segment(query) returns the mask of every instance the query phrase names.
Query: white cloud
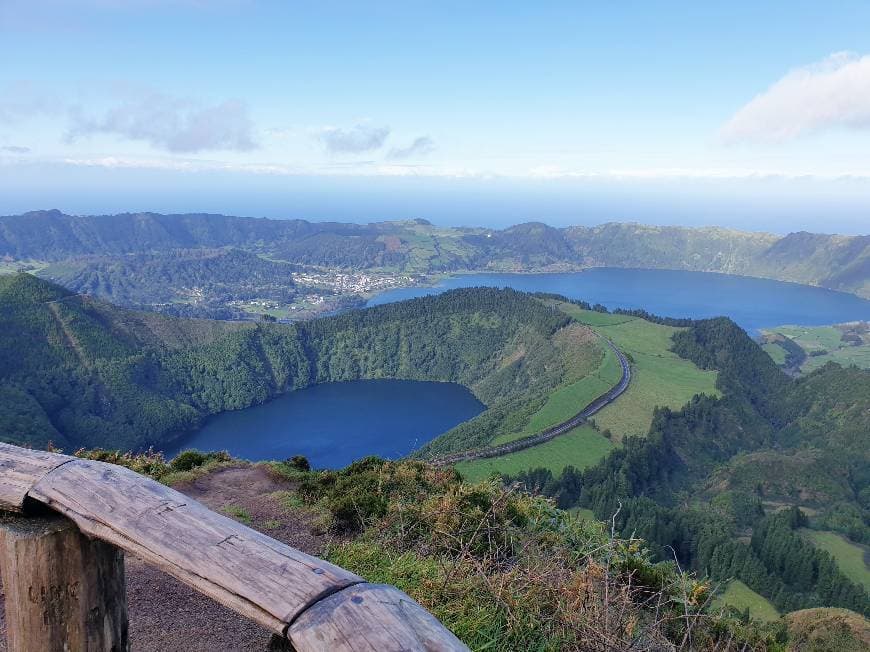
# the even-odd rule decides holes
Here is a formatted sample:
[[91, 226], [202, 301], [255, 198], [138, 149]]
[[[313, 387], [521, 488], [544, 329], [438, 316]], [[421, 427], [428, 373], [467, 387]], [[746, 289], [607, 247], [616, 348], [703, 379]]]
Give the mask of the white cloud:
[[118, 135], [131, 140], [145, 141], [157, 148], [176, 153], [188, 153], [212, 150], [250, 151], [258, 147], [253, 137], [253, 126], [245, 104], [238, 100], [229, 100], [210, 106], [202, 106], [193, 101], [156, 93], [149, 94], [129, 100], [109, 110], [101, 117], [86, 116], [79, 110], [71, 110], [71, 126], [65, 138], [71, 143], [81, 137], [101, 133]]
[[12, 145], [9, 145], [0, 147], [0, 151], [15, 154], [26, 154], [31, 152], [30, 148], [28, 147]]
[[407, 146], [402, 148], [395, 148], [391, 149], [388, 155], [388, 159], [394, 159], [398, 160], [403, 159], [423, 157], [434, 151], [435, 147], [434, 141], [429, 136], [423, 136], [417, 138]]
[[836, 53], [818, 63], [793, 70], [739, 110], [722, 128], [721, 135], [726, 142], [751, 141], [782, 142], [810, 133], [836, 128], [865, 129], [870, 127], [870, 55], [859, 56], [848, 53]]
[[329, 153], [338, 154], [356, 154], [370, 152], [381, 148], [389, 135], [391, 130], [387, 127], [376, 127], [364, 124], [358, 124], [353, 127], [346, 129], [334, 127], [328, 127], [321, 130], [319, 134], [319, 138]]

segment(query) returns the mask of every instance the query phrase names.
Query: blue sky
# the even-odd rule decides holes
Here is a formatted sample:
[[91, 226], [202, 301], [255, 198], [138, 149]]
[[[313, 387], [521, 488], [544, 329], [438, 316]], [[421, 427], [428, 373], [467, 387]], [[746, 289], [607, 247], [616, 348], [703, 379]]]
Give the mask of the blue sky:
[[670, 3], [488, 2], [261, 2], [241, 0], [0, 0], [0, 214], [51, 206], [74, 212], [112, 212], [124, 210], [207, 211], [286, 217], [366, 220], [424, 216], [436, 222], [506, 224], [536, 218], [556, 224], [632, 220], [657, 223], [718, 224], [763, 230], [870, 232], [870, 4], [863, 2]]

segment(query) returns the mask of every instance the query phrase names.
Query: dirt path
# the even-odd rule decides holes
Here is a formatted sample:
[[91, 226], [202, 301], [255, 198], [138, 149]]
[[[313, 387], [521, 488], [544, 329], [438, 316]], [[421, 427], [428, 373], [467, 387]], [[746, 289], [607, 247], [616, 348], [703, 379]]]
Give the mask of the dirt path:
[[[266, 651], [272, 633], [197, 593], [178, 581], [129, 555], [126, 562], [127, 576], [127, 593], [130, 621], [130, 637], [133, 650], [147, 652]], [[320, 554], [327, 541], [325, 535], [318, 534], [310, 516], [282, 505], [274, 493], [289, 489], [289, 483], [274, 477], [262, 467], [245, 465], [218, 470], [189, 484], [176, 486], [178, 490], [219, 512], [228, 513], [227, 508], [240, 520], [276, 539], [314, 555]], [[0, 616], [0, 650], [5, 651], [5, 619]], [[0, 593], [0, 614], [3, 606]]]

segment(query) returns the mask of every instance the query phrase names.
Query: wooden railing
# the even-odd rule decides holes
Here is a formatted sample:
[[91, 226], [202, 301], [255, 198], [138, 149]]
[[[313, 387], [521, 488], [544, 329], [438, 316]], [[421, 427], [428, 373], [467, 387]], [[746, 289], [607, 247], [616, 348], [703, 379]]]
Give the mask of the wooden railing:
[[213, 511], [182, 494], [123, 467], [0, 443], [0, 509], [21, 514], [0, 521], [0, 567], [5, 593], [9, 652], [58, 650], [121, 651], [129, 649], [123, 553], [130, 552], [204, 594], [283, 637], [299, 652], [316, 651], [467, 650], [466, 646], [416, 602], [393, 586], [369, 584], [357, 575], [288, 546]]

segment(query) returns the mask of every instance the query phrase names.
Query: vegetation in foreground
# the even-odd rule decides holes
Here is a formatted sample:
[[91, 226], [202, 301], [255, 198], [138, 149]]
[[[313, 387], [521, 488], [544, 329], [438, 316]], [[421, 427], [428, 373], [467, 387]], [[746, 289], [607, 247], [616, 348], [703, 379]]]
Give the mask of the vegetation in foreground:
[[870, 627], [867, 620], [852, 612], [842, 609], [808, 609], [790, 613], [785, 616], [790, 643], [788, 648], [789, 652], [864, 652], [870, 648]]
[[[414, 461], [389, 462], [375, 458], [365, 458], [340, 471], [313, 471], [304, 456], [266, 465], [273, 474], [290, 481], [295, 490], [274, 495], [291, 510], [303, 510], [334, 537], [326, 556], [331, 561], [360, 574], [370, 581], [395, 584], [420, 602], [475, 650], [698, 650], [792, 652], [865, 649], [870, 636], [870, 623], [859, 615], [845, 609], [811, 609], [788, 614], [782, 619], [758, 609], [760, 601], [746, 605], [723, 604], [709, 583], [685, 573], [673, 561], [656, 562], [641, 539], [615, 537], [609, 526], [585, 514], [574, 515], [556, 508], [551, 501], [493, 480], [476, 483], [463, 482], [455, 472]], [[121, 464], [169, 484], [182, 483], [226, 464], [241, 464], [223, 454], [204, 454], [188, 450], [167, 464], [159, 454], [121, 454], [109, 451], [79, 451], [76, 455]], [[228, 506], [226, 514], [250, 525], [251, 517], [243, 508]], [[262, 525], [267, 531], [281, 524], [271, 520]]]
[[217, 469], [231, 464], [238, 465], [243, 462], [232, 458], [226, 451], [205, 453], [195, 450], [182, 451], [168, 462], [162, 454], [151, 450], [141, 453], [123, 452], [116, 450], [94, 449], [79, 449], [73, 453], [76, 457], [119, 465], [169, 485], [188, 482]]
[[329, 559], [374, 581], [396, 584], [430, 610], [473, 649], [516, 650], [711, 649], [775, 649], [785, 630], [746, 623], [729, 612], [705, 613], [711, 598], [709, 585], [679, 572], [673, 564], [653, 564], [640, 541], [612, 538], [601, 523], [573, 517], [542, 497], [535, 497], [493, 481], [465, 483], [451, 470], [435, 469], [421, 462], [388, 462], [368, 457], [340, 471], [307, 472], [286, 464], [274, 465], [275, 470], [298, 482], [298, 493], [306, 504], [322, 513], [327, 526], [346, 537], [329, 549]]

